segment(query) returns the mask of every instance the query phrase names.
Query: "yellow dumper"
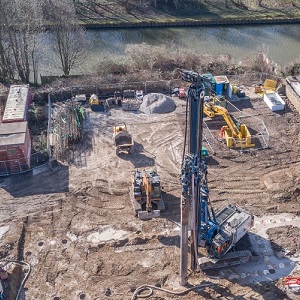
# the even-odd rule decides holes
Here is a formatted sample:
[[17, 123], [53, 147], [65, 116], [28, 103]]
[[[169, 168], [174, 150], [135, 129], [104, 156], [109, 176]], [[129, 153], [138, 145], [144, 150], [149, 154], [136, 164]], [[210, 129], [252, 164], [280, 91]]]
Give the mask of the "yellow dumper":
[[113, 138], [116, 149], [116, 155], [119, 155], [121, 151], [122, 152], [132, 153], [133, 152], [133, 148], [134, 142], [132, 137], [127, 130], [126, 125], [124, 124], [122, 125], [118, 125], [114, 126], [113, 131]]

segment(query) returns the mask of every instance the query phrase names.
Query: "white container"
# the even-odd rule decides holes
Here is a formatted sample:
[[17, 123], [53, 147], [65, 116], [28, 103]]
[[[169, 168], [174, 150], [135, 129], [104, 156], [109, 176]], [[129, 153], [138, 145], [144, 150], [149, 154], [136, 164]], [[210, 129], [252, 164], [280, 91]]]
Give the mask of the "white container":
[[276, 93], [266, 93], [268, 94], [264, 94], [263, 99], [268, 106], [272, 111], [279, 111], [284, 109], [285, 107], [285, 103], [280, 96]]

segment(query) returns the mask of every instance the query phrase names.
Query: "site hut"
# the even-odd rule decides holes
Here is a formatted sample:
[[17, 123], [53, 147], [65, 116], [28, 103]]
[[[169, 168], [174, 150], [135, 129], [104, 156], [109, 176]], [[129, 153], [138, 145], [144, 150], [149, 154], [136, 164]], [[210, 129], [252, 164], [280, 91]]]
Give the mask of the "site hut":
[[0, 127], [0, 172], [7, 174], [21, 172], [30, 168], [31, 142], [29, 130], [28, 128], [27, 117], [28, 108], [31, 101], [31, 93], [28, 85], [12, 85], [9, 90], [9, 91]]
[[0, 174], [4, 174], [19, 173], [24, 172], [30, 168], [31, 142], [27, 121], [24, 122], [6, 123], [0, 124]]
[[230, 83], [227, 77], [228, 76], [222, 75], [220, 76], [214, 76], [215, 82], [215, 92], [217, 96], [220, 95], [225, 96], [229, 96], [227, 97], [231, 98], [230, 91], [229, 87]]

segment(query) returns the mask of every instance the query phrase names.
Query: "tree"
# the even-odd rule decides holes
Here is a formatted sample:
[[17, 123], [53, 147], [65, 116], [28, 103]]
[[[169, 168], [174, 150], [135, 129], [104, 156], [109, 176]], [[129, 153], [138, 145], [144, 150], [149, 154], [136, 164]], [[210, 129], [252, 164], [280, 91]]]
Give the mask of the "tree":
[[72, 0], [49, 0], [48, 5], [48, 16], [51, 26], [50, 27], [54, 37], [54, 41], [53, 50], [58, 59], [60, 68], [65, 76], [70, 75], [71, 70], [79, 66], [83, 63], [86, 57], [85, 36], [85, 32], [82, 26], [78, 25], [78, 20], [77, 22], [74, 4]]
[[13, 68], [13, 61], [11, 55], [10, 57], [10, 52], [7, 48], [7, 44], [3, 36], [2, 28], [0, 26], [0, 79], [1, 81], [5, 81], [8, 79], [13, 79], [14, 75]]
[[[8, 77], [14, 77], [15, 73], [16, 73], [21, 81], [29, 84], [31, 71], [31, 59], [35, 60], [35, 65], [37, 69], [37, 62], [35, 59], [35, 51], [36, 41], [35, 36], [41, 27], [41, 6], [39, 5], [40, 1], [36, 0], [30, 0], [26, 1], [18, 0], [0, 0], [1, 21], [0, 26], [1, 33], [0, 38], [1, 64], [5, 76], [5, 71]], [[9, 63], [13, 66], [7, 69], [4, 68]]]

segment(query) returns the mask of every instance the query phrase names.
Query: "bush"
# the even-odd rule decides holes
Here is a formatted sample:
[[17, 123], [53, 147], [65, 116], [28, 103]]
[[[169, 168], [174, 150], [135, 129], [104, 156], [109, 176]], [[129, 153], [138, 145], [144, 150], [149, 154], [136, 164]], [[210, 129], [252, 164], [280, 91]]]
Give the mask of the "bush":
[[113, 60], [105, 60], [107, 61], [102, 61], [99, 65], [96, 70], [96, 73], [99, 75], [104, 76], [108, 74], [117, 75], [122, 75], [127, 73], [128, 71], [128, 65], [124, 64], [124, 63]]

